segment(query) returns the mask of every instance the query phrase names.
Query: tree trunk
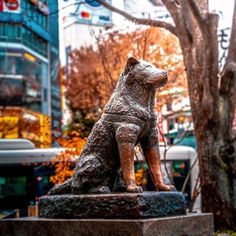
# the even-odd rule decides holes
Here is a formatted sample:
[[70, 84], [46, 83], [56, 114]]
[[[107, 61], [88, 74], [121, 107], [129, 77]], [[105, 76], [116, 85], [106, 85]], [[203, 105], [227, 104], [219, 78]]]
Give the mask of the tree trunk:
[[[227, 141], [228, 137], [215, 137], [215, 132], [217, 132], [217, 127], [211, 128], [211, 130], [206, 126], [204, 130], [196, 129], [196, 134], [198, 141], [198, 146], [199, 150], [198, 153], [199, 157], [202, 161], [201, 169], [202, 191], [202, 200], [203, 198], [202, 206], [203, 212], [214, 212], [215, 224], [216, 229], [236, 229], [235, 221], [236, 217], [236, 212], [235, 195], [236, 191], [235, 184], [236, 186], [235, 175], [235, 148], [230, 141]], [[211, 125], [209, 122], [207, 126]]]
[[[218, 58], [217, 25], [218, 21], [217, 16], [208, 12], [208, 4], [206, 0], [199, 0], [198, 4], [193, 0], [186, 0], [174, 1], [162, 0], [170, 12], [175, 22], [177, 35], [182, 49], [187, 73], [189, 93], [197, 143], [200, 168], [202, 203], [203, 212], [214, 212], [216, 230], [224, 228], [231, 229], [235, 229], [236, 209], [236, 146], [231, 134], [233, 117], [235, 106], [235, 82], [236, 78], [235, 73], [235, 65], [220, 76], [219, 77]], [[232, 61], [235, 60], [232, 55]], [[180, 4], [176, 7], [176, 3]], [[235, 48], [231, 51], [235, 52]]]
[[[215, 15], [207, 14], [205, 21], [205, 27], [202, 28], [201, 32], [196, 28], [191, 31], [199, 37], [194, 37], [192, 42], [188, 43], [182, 41], [182, 47], [184, 54], [184, 59], [187, 70], [188, 84], [193, 118], [198, 150], [198, 155], [201, 171], [202, 208], [204, 212], [214, 212], [216, 230], [224, 228], [231, 229], [235, 229], [236, 209], [236, 159], [235, 144], [232, 138], [231, 130], [232, 128], [232, 119], [234, 110], [232, 106], [230, 96], [224, 91], [219, 89], [218, 64], [218, 57], [217, 53], [218, 49], [217, 38], [217, 20]], [[228, 80], [233, 81], [235, 75], [228, 73]], [[192, 28], [195, 23], [193, 21]]]
[[219, 74], [218, 59], [217, 24], [218, 20], [216, 15], [208, 12], [208, 0], [162, 0], [172, 17], [175, 25], [156, 20], [146, 19], [139, 19], [128, 14], [111, 6], [103, 0], [96, 0], [117, 13], [136, 23], [165, 28], [178, 37], [183, 53], [185, 66], [186, 66], [191, 107], [197, 142], [201, 176], [203, 212], [214, 212], [215, 224], [216, 229], [236, 229], [235, 218], [236, 220], [236, 138], [232, 134], [232, 126], [235, 109], [236, 97], [236, 11], [236, 0], [235, 3], [232, 30], [229, 48], [225, 66], [222, 74]]

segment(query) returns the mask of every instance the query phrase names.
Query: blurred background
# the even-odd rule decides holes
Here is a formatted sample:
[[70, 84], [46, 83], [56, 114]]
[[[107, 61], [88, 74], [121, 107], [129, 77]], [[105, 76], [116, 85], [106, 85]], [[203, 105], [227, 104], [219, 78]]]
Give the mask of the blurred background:
[[[165, 30], [136, 25], [119, 15], [110, 11], [95, 1], [65, 0], [61, 1], [17, 0], [0, 0], [0, 138], [26, 138], [30, 140], [38, 147], [49, 147], [58, 145], [57, 139], [63, 134], [71, 131], [74, 127], [79, 128], [82, 136], [87, 136], [92, 125], [101, 112], [114, 87], [128, 55], [132, 55], [149, 61], [169, 71], [169, 84], [158, 95], [157, 110], [159, 114], [158, 119], [159, 128], [166, 138], [166, 142], [171, 143], [187, 130], [187, 135], [181, 142], [189, 146], [196, 147], [187, 88], [186, 76], [181, 51], [177, 39]], [[158, 19], [172, 22], [171, 16], [164, 6], [160, 1], [143, 0], [139, 1], [131, 0], [117, 1], [107, 1], [133, 15], [139, 17]], [[219, 38], [220, 55], [219, 59], [222, 64], [226, 54], [228, 43], [232, 13], [232, 7], [220, 5], [220, 1], [210, 1], [211, 10], [217, 11], [220, 17]], [[159, 140], [164, 141], [162, 135]]]
[[[167, 31], [158, 27], [143, 26], [132, 23], [125, 18], [109, 10], [95, 0], [0, 0], [0, 139], [4, 140], [0, 146], [0, 209], [5, 209], [1, 212], [3, 217], [16, 214], [21, 216], [37, 214], [35, 206], [39, 197], [46, 193], [55, 183], [62, 182], [73, 173], [72, 169], [74, 165], [70, 158], [78, 156], [94, 124], [98, 119], [115, 86], [126, 60], [128, 56], [145, 59], [160, 68], [168, 70], [169, 80], [167, 86], [158, 90], [157, 95], [156, 109], [158, 116], [159, 141], [161, 146], [179, 145], [193, 148], [191, 149], [176, 149], [174, 153], [182, 153], [182, 157], [169, 157], [172, 162], [163, 168], [171, 172], [172, 178], [179, 190], [185, 192], [187, 201], [190, 202], [194, 184], [197, 180], [186, 179], [191, 166], [196, 158], [196, 142], [188, 92], [187, 78], [181, 50], [178, 39]], [[105, 0], [110, 4], [136, 17], [159, 20], [173, 23], [172, 17], [160, 0]], [[219, 67], [223, 66], [227, 53], [233, 9], [233, 0], [228, 0], [226, 4], [222, 4], [220, 0], [210, 0], [209, 5], [210, 11], [216, 12], [219, 16], [218, 41], [219, 45]], [[137, 149], [136, 170], [137, 182], [148, 190], [153, 188], [141, 152]], [[59, 152], [59, 161], [49, 164]], [[236, 119], [232, 129], [236, 131]], [[163, 170], [168, 177], [168, 171]], [[14, 211], [15, 207], [21, 210]]]

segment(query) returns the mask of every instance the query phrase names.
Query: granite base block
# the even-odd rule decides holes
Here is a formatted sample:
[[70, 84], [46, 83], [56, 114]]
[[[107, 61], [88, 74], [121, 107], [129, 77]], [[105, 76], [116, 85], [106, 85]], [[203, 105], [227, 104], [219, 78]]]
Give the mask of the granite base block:
[[91, 219], [95, 218], [110, 219], [140, 219], [162, 217], [168, 216], [185, 215], [186, 211], [185, 200], [183, 194], [179, 192], [146, 192], [142, 193], [133, 193], [111, 194], [78, 195], [63, 195], [45, 196], [39, 199], [39, 216], [47, 218], [57, 218], [78, 219], [82, 219], [86, 218]]
[[35, 218], [21, 218], [0, 220], [0, 236], [76, 236], [149, 236], [212, 236], [214, 231], [213, 222], [213, 214], [192, 214], [190, 215], [169, 217], [148, 219], [131, 220], [113, 219], [57, 219]]

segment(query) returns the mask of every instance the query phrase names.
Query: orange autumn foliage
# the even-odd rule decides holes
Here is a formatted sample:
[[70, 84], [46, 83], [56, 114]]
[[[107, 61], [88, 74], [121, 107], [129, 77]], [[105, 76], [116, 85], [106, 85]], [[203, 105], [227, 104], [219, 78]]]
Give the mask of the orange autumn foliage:
[[[97, 46], [89, 46], [74, 50], [71, 55], [70, 71], [71, 71], [70, 77], [66, 84], [67, 90], [67, 96], [72, 112], [76, 112], [80, 109], [84, 109], [87, 113], [101, 111], [108, 100], [123, 68], [126, 60], [129, 55], [149, 61], [160, 68], [168, 70], [169, 74], [169, 82], [165, 87], [160, 89], [157, 95], [158, 99], [157, 107], [158, 111], [162, 105], [179, 95], [175, 91], [173, 94], [173, 88], [179, 87], [183, 88], [182, 95], [187, 95], [187, 87], [185, 69], [181, 52], [178, 40], [174, 36], [162, 29], [150, 27], [151, 28], [138, 28], [132, 32], [113, 31], [105, 35], [101, 33], [97, 38]], [[162, 93], [163, 89], [166, 92]]]
[[69, 138], [64, 138], [62, 137], [57, 140], [60, 145], [65, 148], [65, 150], [57, 155], [53, 161], [53, 164], [55, 168], [55, 175], [54, 175], [50, 177], [50, 181], [54, 184], [58, 184], [63, 182], [72, 176], [74, 172], [73, 167], [75, 166], [75, 162], [76, 160], [79, 156], [82, 150], [84, 145], [86, 142], [86, 140], [79, 137], [79, 134], [75, 131], [71, 132], [71, 133]]

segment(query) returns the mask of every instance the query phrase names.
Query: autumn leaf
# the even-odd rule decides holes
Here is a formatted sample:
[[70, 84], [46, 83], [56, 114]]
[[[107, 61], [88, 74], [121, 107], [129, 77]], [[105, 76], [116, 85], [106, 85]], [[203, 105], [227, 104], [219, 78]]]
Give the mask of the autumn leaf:
[[54, 165], [55, 169], [55, 174], [50, 177], [50, 181], [54, 184], [58, 184], [63, 182], [72, 176], [74, 172], [74, 167], [77, 159], [78, 159], [81, 152], [85, 143], [86, 143], [86, 140], [79, 137], [79, 133], [77, 131], [73, 131], [68, 137], [68, 138], [61, 137], [57, 140], [60, 145], [65, 148], [65, 150], [57, 155], [54, 159], [52, 163]]
[[68, 101], [74, 117], [76, 117], [78, 110], [82, 110], [89, 114], [93, 114], [101, 112], [113, 91], [116, 83], [123, 68], [128, 55], [132, 55], [135, 57], [144, 59], [156, 65], [157, 67], [168, 70], [169, 74], [169, 81], [165, 87], [160, 89], [157, 94], [157, 102], [156, 107], [159, 111], [162, 106], [180, 95], [182, 96], [187, 94], [187, 87], [185, 69], [183, 64], [183, 60], [178, 40], [172, 35], [163, 29], [151, 28], [138, 28], [132, 32], [119, 32], [115, 31], [106, 35], [100, 34], [97, 38], [97, 47], [88, 46], [75, 50], [71, 53], [70, 75], [69, 79], [65, 82]]

